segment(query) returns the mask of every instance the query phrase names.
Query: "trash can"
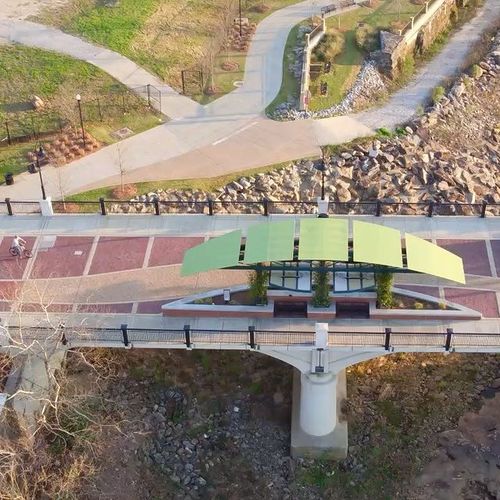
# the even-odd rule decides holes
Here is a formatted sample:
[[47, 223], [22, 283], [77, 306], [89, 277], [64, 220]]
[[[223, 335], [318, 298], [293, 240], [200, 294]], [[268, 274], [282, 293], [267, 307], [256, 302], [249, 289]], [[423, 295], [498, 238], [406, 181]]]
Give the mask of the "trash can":
[[14, 178], [13, 174], [9, 172], [4, 175], [6, 185], [12, 185], [14, 182]]
[[32, 163], [28, 164], [28, 170], [30, 174], [32, 174], [36, 173], [36, 167], [35, 163]]

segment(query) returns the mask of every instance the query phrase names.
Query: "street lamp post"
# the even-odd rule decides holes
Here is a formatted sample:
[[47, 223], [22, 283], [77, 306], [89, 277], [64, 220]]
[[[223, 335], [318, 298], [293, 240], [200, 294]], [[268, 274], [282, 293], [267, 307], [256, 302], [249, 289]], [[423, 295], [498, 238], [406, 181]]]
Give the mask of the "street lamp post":
[[323, 158], [321, 164], [315, 165], [316, 169], [321, 172], [321, 200], [325, 200], [325, 172], [326, 168], [325, 161]]
[[242, 38], [242, 5], [241, 0], [239, 0], [239, 26], [240, 42]]
[[77, 99], [79, 113], [80, 123], [82, 134], [82, 138], [84, 148], [86, 146], [85, 135], [83, 119], [81, 104], [81, 95], [77, 93], [76, 97], [76, 101]]
[[39, 175], [42, 197], [43, 200], [46, 200], [46, 194], [43, 179], [40, 162], [40, 156], [44, 155], [42, 146], [40, 149], [35, 151], [35, 155], [36, 167], [38, 171]]

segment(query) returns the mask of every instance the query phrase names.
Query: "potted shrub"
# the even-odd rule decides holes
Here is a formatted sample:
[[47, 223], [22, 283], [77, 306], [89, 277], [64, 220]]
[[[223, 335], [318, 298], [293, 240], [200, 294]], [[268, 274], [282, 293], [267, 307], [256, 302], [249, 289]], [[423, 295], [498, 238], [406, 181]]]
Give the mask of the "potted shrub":
[[393, 275], [387, 272], [383, 272], [376, 275], [376, 283], [377, 303], [379, 308], [389, 309], [393, 307], [394, 300], [392, 291], [393, 281]]
[[267, 281], [268, 275], [267, 271], [263, 270], [256, 270], [251, 272], [249, 276], [249, 292], [252, 299], [256, 305], [267, 305]]
[[330, 290], [328, 273], [324, 271], [315, 271], [313, 277], [313, 292], [312, 303], [314, 307], [319, 308], [326, 308], [330, 306], [330, 298], [329, 294]]

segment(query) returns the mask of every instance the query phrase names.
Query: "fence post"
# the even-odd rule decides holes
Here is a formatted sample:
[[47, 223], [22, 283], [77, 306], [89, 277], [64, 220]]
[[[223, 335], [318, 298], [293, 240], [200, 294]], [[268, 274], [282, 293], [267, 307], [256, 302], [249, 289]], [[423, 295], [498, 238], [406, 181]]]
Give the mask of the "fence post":
[[65, 327], [64, 323], [60, 323], [59, 326], [59, 327], [62, 331], [61, 340], [62, 345], [66, 346], [67, 344], [67, 339], [65, 333]]
[[160, 214], [160, 209], [159, 202], [158, 198], [154, 198], [153, 201], [155, 213], [155, 215], [159, 216]]
[[256, 348], [255, 335], [255, 326], [250, 326], [248, 327], [249, 335], [249, 344], [251, 349], [255, 349]]
[[105, 201], [103, 197], [99, 198], [100, 207], [101, 211], [101, 215], [106, 215], [106, 210]]
[[100, 100], [98, 96], [97, 99], [98, 112], [101, 123], [103, 120], [103, 118], [101, 109]]
[[453, 329], [447, 327], [446, 334], [445, 351], [448, 352], [450, 351], [452, 337], [453, 333]]
[[191, 344], [190, 325], [184, 325], [185, 341], [186, 347], [187, 349], [191, 349], [192, 344]]
[[148, 84], [146, 85], [147, 89], [147, 94], [148, 106], [151, 107], [151, 95], [150, 84]]
[[13, 144], [11, 142], [10, 129], [9, 131], [8, 121], [5, 121], [5, 125], [7, 134], [8, 145], [9, 145]]
[[127, 324], [122, 324], [121, 327], [122, 334], [123, 338], [123, 342], [126, 348], [127, 347], [129, 346], [129, 341], [127, 328], [128, 328]]
[[389, 351], [390, 349], [390, 339], [392, 331], [392, 329], [390, 328], [385, 328], [385, 344], [384, 346], [386, 351]]
[[377, 200], [376, 205], [376, 215], [378, 218], [381, 214], [381, 201], [379, 200]]
[[268, 217], [267, 216], [269, 215], [268, 211], [269, 200], [266, 198], [263, 199], [264, 216]]
[[213, 216], [213, 205], [214, 207], [213, 201], [210, 197], [208, 200], [208, 204], [209, 216]]
[[5, 197], [5, 202], [7, 207], [8, 215], [11, 216], [13, 215], [12, 207], [9, 196], [6, 199]]
[[430, 217], [434, 216], [433, 215], [434, 207], [434, 202], [430, 201], [432, 202], [429, 203], [427, 216]]
[[485, 218], [486, 216], [487, 202], [483, 200], [481, 210], [481, 214], [480, 216], [481, 218]]

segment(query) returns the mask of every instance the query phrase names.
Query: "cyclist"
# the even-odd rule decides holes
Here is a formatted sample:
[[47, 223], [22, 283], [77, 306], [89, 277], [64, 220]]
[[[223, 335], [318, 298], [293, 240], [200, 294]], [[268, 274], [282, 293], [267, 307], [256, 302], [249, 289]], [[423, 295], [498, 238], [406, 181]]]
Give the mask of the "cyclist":
[[17, 254], [20, 258], [23, 258], [24, 251], [25, 249], [26, 241], [17, 235], [15, 235], [11, 245], [11, 249], [14, 249]]

